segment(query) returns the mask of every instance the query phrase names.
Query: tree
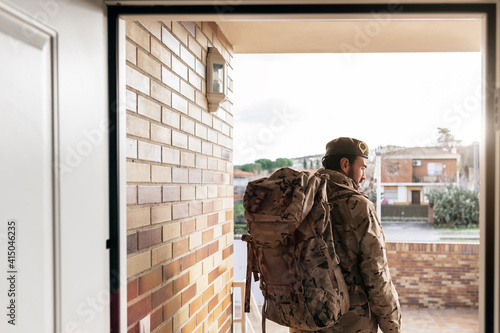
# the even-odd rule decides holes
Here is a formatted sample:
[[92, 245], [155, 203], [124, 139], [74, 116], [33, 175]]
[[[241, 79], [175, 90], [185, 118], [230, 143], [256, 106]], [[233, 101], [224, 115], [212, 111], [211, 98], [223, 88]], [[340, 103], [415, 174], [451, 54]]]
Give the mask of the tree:
[[446, 148], [451, 148], [456, 146], [460, 141], [455, 139], [454, 136], [448, 128], [442, 128], [438, 127], [438, 129], [439, 135], [437, 140], [439, 145]]
[[261, 165], [263, 170], [272, 171], [273, 167], [273, 162], [271, 160], [267, 159], [259, 159], [254, 162], [257, 163]]
[[303, 168], [306, 169], [307, 169], [307, 161], [304, 157], [303, 164]]
[[284, 167], [289, 167], [293, 166], [293, 161], [289, 159], [285, 158], [277, 158], [273, 164], [274, 164], [274, 168], [276, 169]]
[[251, 172], [259, 174], [262, 170], [262, 168], [261, 164], [257, 163], [249, 163], [242, 165], [240, 168], [240, 170], [248, 172]]

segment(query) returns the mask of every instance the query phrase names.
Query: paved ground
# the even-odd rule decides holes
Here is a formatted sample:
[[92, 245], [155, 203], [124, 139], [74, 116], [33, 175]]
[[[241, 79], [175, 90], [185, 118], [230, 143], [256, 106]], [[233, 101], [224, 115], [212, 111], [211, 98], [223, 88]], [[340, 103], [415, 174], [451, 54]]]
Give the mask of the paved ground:
[[[468, 333], [479, 332], [478, 319], [478, 311], [475, 309], [443, 309], [439, 310], [431, 309], [403, 309], [403, 332], [408, 333], [452, 333]], [[463, 230], [435, 229], [432, 224], [426, 223], [394, 222], [382, 222], [383, 228], [387, 242], [464, 242], [479, 243], [479, 230]], [[244, 281], [246, 269], [246, 246], [239, 240], [235, 240], [235, 281]], [[288, 329], [267, 320], [268, 332], [279, 333], [288, 333]], [[263, 300], [258, 285], [252, 282], [252, 292], [257, 299], [257, 303], [262, 304]], [[254, 324], [254, 332], [261, 332], [261, 325], [258, 319], [252, 314], [251, 320]], [[241, 332], [241, 324], [234, 324], [234, 332]], [[239, 297], [235, 293], [235, 302], [239, 303]], [[249, 328], [246, 332], [253, 332]], [[239, 309], [236, 310], [239, 315]]]
[[466, 242], [479, 243], [479, 229], [471, 230], [436, 229], [435, 229], [433, 225], [429, 223], [394, 222], [382, 222], [384, 233], [386, 237], [386, 241], [391, 242], [403, 241], [404, 242]]
[[[474, 309], [403, 309], [402, 331], [405, 333], [475, 333], [479, 332], [478, 315], [478, 311]], [[266, 331], [274, 333], [288, 333], [289, 329], [268, 320], [266, 323]], [[251, 313], [250, 319], [252, 327], [247, 326], [247, 333], [255, 332], [256, 333], [261, 332], [261, 321]], [[242, 333], [241, 324], [235, 322], [234, 327], [234, 333]], [[239, 317], [239, 306], [235, 312]]]

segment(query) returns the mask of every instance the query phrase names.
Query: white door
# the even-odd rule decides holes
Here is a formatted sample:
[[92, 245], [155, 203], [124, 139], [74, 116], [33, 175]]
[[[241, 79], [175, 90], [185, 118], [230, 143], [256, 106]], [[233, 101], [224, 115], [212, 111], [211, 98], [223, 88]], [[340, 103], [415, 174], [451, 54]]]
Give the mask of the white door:
[[0, 196], [0, 243], [2, 278], [0, 279], [1, 301], [3, 311], [0, 326], [2, 332], [14, 328], [24, 332], [38, 331], [42, 327], [44, 332], [54, 332], [54, 287], [56, 266], [54, 262], [56, 219], [55, 215], [57, 186], [56, 180], [53, 176], [55, 132], [54, 120], [56, 113], [53, 95], [54, 91], [53, 68], [54, 52], [53, 45], [55, 33], [40, 26], [30, 24], [24, 20], [24, 16], [5, 7], [0, 7], [0, 117], [0, 142], [2, 154], [2, 162], [0, 176], [1, 191]]
[[107, 82], [106, 26], [105, 7], [100, 0], [0, 0], [0, 310], [0, 332], [62, 332], [66, 333], [109, 332], [109, 251], [106, 247], [109, 231], [109, 207]]

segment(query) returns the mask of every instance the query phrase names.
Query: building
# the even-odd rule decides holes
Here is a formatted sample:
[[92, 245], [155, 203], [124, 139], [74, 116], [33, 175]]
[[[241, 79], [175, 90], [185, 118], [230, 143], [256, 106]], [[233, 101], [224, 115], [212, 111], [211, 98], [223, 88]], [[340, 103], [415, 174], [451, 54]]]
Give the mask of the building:
[[320, 168], [322, 168], [322, 159], [324, 155], [325, 154], [320, 154], [316, 155], [312, 155], [293, 158], [290, 159], [294, 162], [293, 163], [292, 169], [293, 168], [297, 170], [316, 170]]
[[451, 152], [445, 148], [439, 147], [414, 147], [412, 148], [404, 148], [382, 153], [381, 164], [381, 180], [382, 192], [385, 200], [390, 204], [427, 204], [428, 200], [425, 196], [426, 192], [434, 188], [438, 188], [448, 184], [458, 184], [460, 156], [455, 150]]
[[235, 168], [234, 171], [233, 181], [234, 191], [234, 198], [235, 200], [239, 200], [243, 199], [243, 196], [248, 183], [249, 182], [259, 177], [258, 175], [253, 173], [240, 170]]

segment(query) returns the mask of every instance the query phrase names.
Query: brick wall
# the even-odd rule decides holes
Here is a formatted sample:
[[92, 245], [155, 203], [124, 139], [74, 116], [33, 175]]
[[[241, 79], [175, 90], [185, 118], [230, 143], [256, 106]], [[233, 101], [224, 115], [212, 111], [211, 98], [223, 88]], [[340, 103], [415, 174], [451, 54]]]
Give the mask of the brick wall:
[[206, 58], [208, 47], [215, 46], [230, 64], [231, 47], [213, 22], [164, 22], [142, 21], [126, 23], [127, 143], [127, 221], [128, 333], [138, 332], [138, 320], [151, 313], [151, 332], [180, 332], [184, 333], [227, 332], [231, 326], [232, 311], [230, 294], [233, 276], [233, 247], [232, 124], [231, 104], [227, 101], [216, 113], [209, 113], [206, 96]]
[[428, 176], [428, 163], [443, 163], [443, 175], [438, 177], [446, 180], [451, 179], [455, 177], [456, 179], [457, 167], [457, 159], [421, 159], [422, 165], [413, 167], [413, 175], [419, 178], [423, 177]]
[[444, 308], [454, 308], [459, 307], [478, 308], [479, 282], [479, 244], [409, 243], [386, 243], [386, 250], [392, 278], [397, 290], [403, 307]]
[[[401, 159], [383, 158], [381, 164], [381, 179], [382, 183], [402, 183], [406, 182], [408, 183], [412, 182], [412, 169], [412, 159]], [[398, 173], [396, 174], [389, 174], [388, 168], [392, 165], [397, 165]], [[394, 170], [394, 166], [392, 169]]]

